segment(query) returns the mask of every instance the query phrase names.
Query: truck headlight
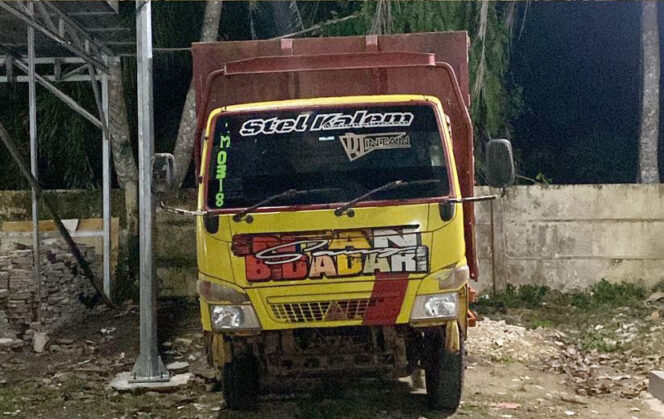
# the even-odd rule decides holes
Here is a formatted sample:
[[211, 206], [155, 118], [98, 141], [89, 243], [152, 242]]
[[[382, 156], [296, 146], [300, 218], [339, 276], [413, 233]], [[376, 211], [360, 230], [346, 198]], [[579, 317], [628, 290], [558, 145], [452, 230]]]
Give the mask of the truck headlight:
[[211, 305], [211, 320], [212, 326], [215, 331], [242, 330], [261, 329], [255, 311], [251, 305]]
[[437, 294], [417, 296], [415, 300], [411, 314], [411, 320], [442, 319], [453, 319], [457, 317], [458, 311], [458, 293], [447, 293], [445, 294]]

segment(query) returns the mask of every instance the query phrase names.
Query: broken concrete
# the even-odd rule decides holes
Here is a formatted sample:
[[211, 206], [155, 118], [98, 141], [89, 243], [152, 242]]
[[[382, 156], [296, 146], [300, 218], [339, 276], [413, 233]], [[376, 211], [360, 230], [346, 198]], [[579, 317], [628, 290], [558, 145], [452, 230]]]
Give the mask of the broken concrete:
[[169, 371], [178, 372], [183, 372], [188, 369], [190, 365], [188, 362], [180, 361], [176, 361], [166, 365], [166, 367]]
[[192, 341], [193, 340], [189, 339], [180, 337], [174, 340], [173, 345], [178, 348], [185, 349], [189, 348], [190, 345], [191, 347]]
[[0, 338], [0, 348], [6, 347], [10, 347], [14, 344], [15, 340], [16, 339], [10, 338]]
[[648, 391], [651, 395], [663, 402], [664, 402], [664, 371], [651, 371], [649, 376], [649, 380]]
[[36, 353], [40, 353], [44, 352], [47, 342], [48, 344], [49, 338], [45, 332], [35, 332], [32, 337], [32, 341], [33, 349]]
[[660, 291], [656, 291], [658, 292], [655, 292], [648, 297], [646, 301], [649, 302], [658, 302], [656, 301], [664, 300], [664, 292]]

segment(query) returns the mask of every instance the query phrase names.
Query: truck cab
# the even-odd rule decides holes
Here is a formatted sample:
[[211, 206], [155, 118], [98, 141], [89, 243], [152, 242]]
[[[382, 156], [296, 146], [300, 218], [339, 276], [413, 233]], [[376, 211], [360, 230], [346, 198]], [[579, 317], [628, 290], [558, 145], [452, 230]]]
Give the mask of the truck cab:
[[[453, 412], [459, 405], [463, 383], [463, 343], [474, 320], [468, 308], [475, 295], [468, 282], [478, 276], [474, 229], [472, 126], [469, 115], [467, 36], [466, 32], [269, 41], [222, 42], [193, 45], [198, 124], [194, 153], [198, 186], [197, 215], [198, 292], [209, 363], [222, 371], [224, 396], [231, 410], [253, 407], [261, 383], [324, 376], [400, 376], [424, 368], [429, 407]], [[509, 142], [504, 141], [486, 151], [495, 161], [508, 156], [510, 165], [494, 165], [504, 180], [514, 176]], [[163, 166], [170, 174], [173, 159], [169, 154]]]
[[[303, 99], [235, 105], [212, 110], [207, 121], [197, 206], [208, 213], [197, 221], [200, 305], [203, 328], [212, 336], [218, 366], [232, 371], [228, 363], [240, 362], [239, 371], [262, 371], [273, 376], [380, 370], [406, 371], [419, 363], [417, 352], [425, 339], [438, 339], [442, 350], [458, 355], [467, 323], [469, 273], [463, 234], [463, 208], [449, 199], [460, 196], [449, 126], [442, 104], [436, 97], [417, 95], [380, 95]], [[314, 335], [302, 329], [328, 329], [326, 335], [335, 340], [334, 334], [356, 333], [363, 345], [336, 346], [324, 341], [314, 343], [315, 351], [307, 351]], [[247, 381], [243, 372], [234, 377], [225, 371], [228, 388], [238, 387], [238, 381]], [[246, 387], [238, 399], [248, 399], [257, 391]], [[226, 400], [233, 406], [235, 397], [230, 389]], [[366, 348], [382, 356], [367, 357]], [[335, 348], [325, 355], [321, 348]]]

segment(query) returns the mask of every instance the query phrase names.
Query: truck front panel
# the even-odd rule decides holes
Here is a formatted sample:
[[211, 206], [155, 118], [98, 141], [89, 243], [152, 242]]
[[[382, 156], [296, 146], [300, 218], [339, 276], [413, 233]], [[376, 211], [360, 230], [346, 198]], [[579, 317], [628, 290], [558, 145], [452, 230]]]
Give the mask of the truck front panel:
[[[209, 121], [199, 192], [199, 208], [210, 212], [197, 220], [199, 280], [203, 326], [212, 331], [211, 314], [217, 305], [240, 301], [255, 311], [257, 330], [275, 330], [295, 328], [401, 324], [430, 325], [432, 321], [413, 319], [423, 296], [444, 295], [440, 307], [453, 303], [463, 324], [467, 307], [466, 281], [454, 280], [466, 271], [462, 205], [446, 202], [458, 194], [459, 189], [447, 122], [441, 104], [434, 98], [418, 96], [375, 96], [334, 98], [245, 105], [214, 111]], [[381, 190], [339, 212], [345, 203], [396, 180], [397, 187]], [[266, 204], [244, 211], [260, 202]], [[248, 311], [237, 316], [254, 316]]]

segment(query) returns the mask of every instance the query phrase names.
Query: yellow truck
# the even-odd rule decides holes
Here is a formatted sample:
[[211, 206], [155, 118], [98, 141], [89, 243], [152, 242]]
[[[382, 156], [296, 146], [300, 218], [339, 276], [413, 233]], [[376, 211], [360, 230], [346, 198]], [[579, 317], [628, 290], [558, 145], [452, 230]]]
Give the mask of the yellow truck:
[[[472, 202], [488, 197], [473, 197], [472, 127], [468, 113], [467, 33], [463, 32], [426, 34], [194, 44], [193, 50], [199, 124], [195, 152], [198, 187], [197, 218], [198, 287], [201, 315], [210, 363], [223, 370], [223, 391], [229, 409], [253, 407], [262, 379], [288, 377], [300, 379], [324, 375], [404, 375], [418, 368], [424, 369], [429, 407], [449, 411], [458, 408], [463, 385], [463, 344], [473, 318], [468, 306], [475, 294], [468, 282], [477, 276]], [[509, 141], [496, 139], [488, 144], [488, 168], [493, 186], [505, 186], [513, 180], [514, 172]]]

